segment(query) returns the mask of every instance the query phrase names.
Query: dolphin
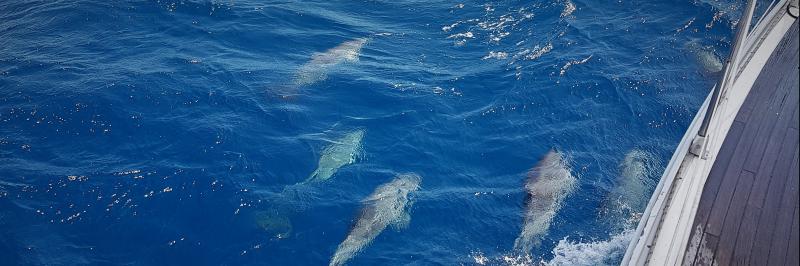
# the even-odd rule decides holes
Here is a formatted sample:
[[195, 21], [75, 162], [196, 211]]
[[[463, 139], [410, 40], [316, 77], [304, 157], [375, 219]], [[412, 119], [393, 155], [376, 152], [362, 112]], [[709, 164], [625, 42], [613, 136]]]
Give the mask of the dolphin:
[[620, 175], [614, 187], [611, 191], [606, 199], [604, 213], [609, 217], [603, 220], [609, 220], [616, 226], [625, 225], [626, 220], [634, 219], [638, 221], [637, 214], [642, 212], [646, 206], [648, 192], [654, 186], [653, 182], [650, 178], [655, 172], [658, 165], [653, 155], [645, 151], [638, 149], [633, 149], [627, 153], [619, 166]]
[[286, 238], [290, 236], [292, 232], [292, 225], [290, 219], [282, 213], [277, 212], [274, 210], [269, 210], [265, 211], [258, 211], [253, 214], [257, 225], [273, 239], [282, 239]]
[[315, 193], [313, 184], [325, 181], [329, 179], [343, 166], [353, 163], [356, 159], [361, 150], [362, 142], [365, 133], [365, 129], [358, 129], [346, 134], [329, 145], [325, 147], [319, 160], [317, 169], [304, 181], [285, 187], [282, 192], [274, 194], [268, 194], [271, 197], [266, 200], [272, 205], [268, 209], [256, 212], [254, 216], [257, 225], [272, 237], [278, 239], [282, 239], [290, 237], [292, 232], [292, 225], [288, 215], [304, 210], [308, 207], [308, 199]]
[[560, 208], [564, 199], [573, 191], [576, 184], [576, 179], [571, 173], [568, 164], [561, 153], [553, 149], [548, 152], [544, 157], [528, 174], [528, 178], [525, 184], [525, 190], [527, 191], [526, 210], [524, 214], [524, 224], [521, 232], [515, 241], [513, 249], [521, 254], [528, 254], [532, 248], [537, 247], [541, 244], [542, 237], [546, 234], [549, 229], [551, 221]]
[[538, 265], [613, 265], [613, 260], [622, 257], [630, 241], [636, 236], [635, 228], [646, 205], [649, 193], [653, 186], [650, 177], [657, 172], [659, 161], [651, 153], [638, 149], [633, 149], [626, 154], [624, 158], [619, 164], [619, 176], [614, 187], [604, 201], [598, 220], [609, 224], [612, 232], [607, 240], [593, 240], [589, 242], [577, 242], [562, 240], [555, 246], [551, 252], [555, 256], [549, 261], [543, 261]]
[[410, 221], [410, 216], [407, 211], [411, 204], [409, 198], [409, 194], [416, 191], [420, 188], [421, 177], [412, 173], [398, 175], [395, 179], [388, 183], [379, 186], [373, 193], [363, 200], [364, 205], [357, 220], [353, 226], [345, 239], [338, 247], [331, 260], [329, 266], [342, 265], [357, 254], [361, 250], [379, 235], [388, 225], [392, 225], [398, 229], [406, 227]]
[[365, 133], [365, 129], [358, 129], [348, 133], [328, 146], [323, 150], [316, 169], [303, 183], [304, 184], [319, 182], [327, 180], [333, 176], [341, 167], [354, 163], [361, 150], [363, 137]]
[[702, 49], [695, 52], [696, 59], [701, 65], [705, 71], [712, 73], [720, 72], [724, 66], [722, 60], [712, 51], [708, 49]]
[[310, 61], [299, 67], [295, 75], [292, 84], [296, 86], [307, 86], [326, 79], [329, 72], [336, 66], [344, 62], [353, 63], [358, 61], [362, 47], [367, 43], [368, 38], [359, 38], [347, 41], [322, 53], [316, 53], [312, 56]]
[[723, 70], [724, 64], [720, 58], [714, 51], [714, 48], [711, 46], [704, 46], [699, 43], [695, 39], [686, 44], [686, 48], [692, 53], [694, 58], [698, 64], [702, 67], [703, 71], [707, 73], [715, 73], [719, 72]]

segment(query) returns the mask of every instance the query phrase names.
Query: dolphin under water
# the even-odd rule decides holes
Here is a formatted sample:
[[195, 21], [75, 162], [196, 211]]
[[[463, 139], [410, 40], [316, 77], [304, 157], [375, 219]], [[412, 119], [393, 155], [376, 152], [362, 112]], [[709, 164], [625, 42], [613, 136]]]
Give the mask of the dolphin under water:
[[714, 51], [713, 46], [704, 46], [700, 44], [695, 41], [691, 41], [685, 46], [693, 55], [696, 61], [702, 68], [704, 72], [711, 73], [715, 73], [719, 72], [723, 70], [724, 64], [722, 60]]
[[270, 208], [255, 212], [253, 216], [259, 228], [268, 233], [272, 238], [281, 239], [290, 237], [292, 230], [292, 226], [289, 216], [293, 214], [306, 209], [310, 196], [314, 195], [314, 188], [312, 184], [329, 180], [341, 167], [354, 163], [361, 152], [362, 143], [365, 133], [365, 129], [358, 129], [347, 133], [324, 148], [316, 169], [305, 181], [285, 187], [280, 193], [266, 193], [270, 197], [265, 199], [271, 204]]
[[527, 192], [526, 210], [524, 214], [524, 224], [521, 232], [515, 241], [514, 246], [514, 250], [521, 254], [525, 254], [529, 253], [531, 249], [539, 246], [543, 237], [549, 229], [552, 220], [561, 207], [563, 200], [573, 191], [576, 184], [576, 178], [571, 174], [569, 166], [562, 153], [552, 149], [544, 157], [528, 174], [528, 178], [525, 184], [525, 189]]
[[339, 45], [321, 53], [316, 53], [312, 55], [311, 60], [299, 67], [292, 81], [292, 85], [296, 87], [310, 85], [326, 79], [329, 72], [336, 66], [345, 62], [352, 63], [357, 62], [359, 58], [361, 50], [368, 40], [367, 38], [357, 38], [357, 39], [346, 41]]
[[657, 172], [658, 162], [653, 155], [645, 151], [638, 149], [633, 149], [627, 153], [619, 166], [619, 176], [614, 187], [606, 198], [603, 211], [606, 219], [617, 227], [624, 226], [628, 220], [638, 220], [637, 214], [641, 213], [646, 206], [649, 196], [649, 191], [653, 188], [654, 184], [651, 176]]
[[358, 129], [348, 133], [336, 140], [322, 151], [317, 167], [313, 173], [303, 182], [305, 184], [324, 181], [332, 177], [341, 167], [354, 163], [359, 155], [362, 145], [362, 141], [365, 134], [365, 129]]
[[613, 188], [604, 201], [602, 209], [598, 218], [601, 222], [609, 224], [612, 231], [609, 238], [604, 240], [594, 240], [586, 242], [575, 242], [564, 239], [558, 242], [550, 253], [556, 255], [549, 261], [543, 262], [539, 265], [613, 265], [624, 255], [629, 242], [635, 237], [635, 229], [641, 214], [646, 206], [650, 192], [653, 188], [652, 176], [658, 173], [659, 162], [654, 155], [646, 151], [638, 149], [633, 149], [626, 154], [624, 158], [619, 164], [619, 176]]
[[257, 211], [252, 214], [255, 220], [258, 227], [265, 232], [272, 238], [277, 239], [283, 239], [289, 237], [292, 232], [293, 228], [289, 217], [280, 213], [277, 213], [273, 210], [264, 210], [260, 211]]
[[695, 52], [696, 58], [701, 65], [705, 71], [712, 73], [718, 72], [722, 70], [724, 66], [722, 61], [713, 51], [706, 49], [702, 49]]
[[406, 227], [410, 221], [410, 216], [408, 212], [411, 202], [408, 195], [420, 189], [421, 177], [412, 173], [398, 175], [395, 179], [388, 183], [379, 186], [373, 193], [363, 200], [364, 205], [357, 220], [351, 229], [344, 241], [339, 245], [330, 262], [330, 265], [342, 265], [357, 254], [361, 250], [379, 235], [388, 225], [393, 225], [398, 229]]

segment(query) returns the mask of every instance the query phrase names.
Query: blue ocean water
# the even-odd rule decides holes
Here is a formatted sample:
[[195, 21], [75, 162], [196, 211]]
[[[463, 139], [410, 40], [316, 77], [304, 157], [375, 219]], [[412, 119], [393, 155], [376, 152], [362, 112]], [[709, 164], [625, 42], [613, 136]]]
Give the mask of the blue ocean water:
[[[347, 263], [351, 265], [616, 264], [621, 258], [631, 223], [606, 217], [609, 194], [625, 190], [619, 177], [631, 171], [644, 181], [646, 193], [623, 195], [628, 200], [646, 202], [671, 154], [713, 84], [728, 50], [741, 3], [728, 1], [400, 1], [23, 1], [0, 2], [0, 265], [326, 265], [359, 216], [365, 197], [400, 173], [415, 173], [421, 177], [421, 188], [412, 194], [408, 225], [387, 228]], [[559, 206], [541, 243], [525, 256], [511, 250], [523, 224], [526, 202], [525, 181], [530, 170], [553, 148], [563, 154], [577, 183]], [[284, 190], [308, 179], [329, 147], [355, 129], [365, 132], [356, 155], [326, 180], [304, 186], [302, 196], [286, 196]], [[634, 166], [624, 158], [633, 152], [645, 154], [645, 168]]]

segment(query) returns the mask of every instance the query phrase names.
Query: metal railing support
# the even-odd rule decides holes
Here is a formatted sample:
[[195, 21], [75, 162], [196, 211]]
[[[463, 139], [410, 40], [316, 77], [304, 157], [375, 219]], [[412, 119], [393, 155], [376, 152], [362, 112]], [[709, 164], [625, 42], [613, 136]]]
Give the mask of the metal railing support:
[[748, 0], [746, 8], [742, 16], [737, 25], [737, 33], [733, 43], [733, 48], [725, 63], [723, 75], [714, 87], [711, 101], [705, 114], [703, 121], [696, 137], [692, 142], [689, 152], [706, 160], [708, 154], [706, 148], [708, 128], [715, 111], [719, 104], [721, 96], [726, 92], [731, 81], [731, 73], [736, 73], [738, 70], [738, 62], [740, 59], [739, 53], [742, 45], [747, 38], [755, 7], [755, 0]]

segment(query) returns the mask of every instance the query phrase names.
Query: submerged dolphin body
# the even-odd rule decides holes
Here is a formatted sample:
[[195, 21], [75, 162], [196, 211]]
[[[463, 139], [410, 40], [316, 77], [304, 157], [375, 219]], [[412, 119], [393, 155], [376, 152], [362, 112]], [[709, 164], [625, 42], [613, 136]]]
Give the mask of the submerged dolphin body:
[[367, 43], [367, 38], [358, 38], [343, 43], [322, 53], [316, 53], [312, 56], [310, 61], [299, 67], [293, 80], [292, 84], [296, 86], [307, 86], [326, 79], [329, 72], [336, 66], [345, 62], [357, 62], [362, 48]]
[[606, 200], [605, 209], [604, 211], [609, 217], [603, 220], [608, 220], [617, 226], [624, 225], [627, 220], [632, 219], [638, 220], [636, 216], [643, 211], [648, 199], [649, 191], [653, 186], [653, 181], [649, 178], [656, 172], [657, 162], [654, 157], [650, 153], [637, 149], [633, 149], [626, 154], [623, 160], [620, 164], [620, 175], [614, 187]]
[[256, 212], [254, 216], [257, 225], [272, 237], [278, 239], [290, 237], [292, 230], [290, 216], [307, 208], [311, 198], [315, 195], [315, 188], [313, 184], [330, 179], [340, 168], [355, 161], [361, 150], [363, 138], [365, 134], [365, 129], [358, 129], [344, 135], [323, 149], [317, 168], [305, 181], [287, 186], [279, 193], [266, 193], [270, 196], [264, 200], [271, 204], [270, 208]]
[[712, 73], [718, 72], [722, 70], [724, 66], [721, 60], [714, 52], [707, 49], [702, 49], [697, 51], [696, 51], [695, 55], [697, 60], [701, 65], [705, 71]]
[[358, 156], [362, 146], [362, 142], [365, 132], [362, 128], [346, 134], [345, 135], [328, 146], [323, 150], [316, 169], [304, 183], [310, 183], [319, 182], [327, 180], [337, 172], [339, 168], [353, 163]]
[[697, 63], [702, 67], [703, 71], [710, 73], [716, 73], [722, 70], [724, 66], [724, 64], [720, 58], [714, 51], [714, 48], [711, 46], [704, 46], [696, 41], [691, 41], [685, 46], [693, 55]]
[[291, 222], [288, 216], [283, 215], [282, 213], [278, 213], [274, 210], [264, 210], [253, 213], [253, 216], [256, 221], [257, 226], [266, 233], [273, 239], [282, 239], [286, 238], [290, 236], [293, 230]]
[[419, 189], [420, 185], [421, 179], [418, 175], [412, 173], [400, 175], [390, 182], [380, 186], [369, 196], [363, 201], [364, 205], [356, 222], [353, 226], [346, 238], [338, 247], [330, 262], [330, 265], [342, 265], [354, 256], [374, 239], [389, 225], [393, 225], [399, 228], [407, 226], [410, 220], [407, 210], [411, 204], [409, 198], [409, 194]]
[[645, 207], [653, 184], [651, 177], [658, 172], [659, 162], [651, 153], [638, 149], [633, 149], [626, 154], [619, 166], [619, 175], [612, 190], [604, 201], [598, 220], [609, 225], [612, 231], [607, 240], [600, 240], [594, 239], [589, 242], [560, 241], [551, 252], [555, 256], [549, 261], [540, 263], [539, 265], [612, 265], [614, 259], [618, 259], [623, 256], [629, 243], [636, 235], [635, 229], [641, 214]]
[[555, 150], [550, 150], [538, 164], [529, 172], [525, 187], [528, 195], [526, 205], [526, 209], [524, 217], [524, 224], [521, 232], [515, 241], [514, 246], [514, 250], [522, 254], [528, 254], [531, 249], [540, 245], [542, 238], [548, 231], [552, 220], [561, 207], [563, 201], [573, 190], [576, 183], [576, 179], [571, 173], [569, 167], [562, 154]]

